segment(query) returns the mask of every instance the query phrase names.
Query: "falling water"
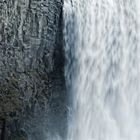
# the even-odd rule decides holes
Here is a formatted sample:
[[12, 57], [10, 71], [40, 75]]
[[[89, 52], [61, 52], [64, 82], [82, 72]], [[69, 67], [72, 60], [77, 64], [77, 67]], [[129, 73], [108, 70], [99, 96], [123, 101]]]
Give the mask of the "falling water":
[[65, 46], [66, 62], [65, 73], [70, 102], [69, 114], [68, 133], [67, 140], [140, 140], [140, 51], [139, 10], [139, 0], [65, 0], [64, 5], [64, 22], [65, 26], [64, 28]]

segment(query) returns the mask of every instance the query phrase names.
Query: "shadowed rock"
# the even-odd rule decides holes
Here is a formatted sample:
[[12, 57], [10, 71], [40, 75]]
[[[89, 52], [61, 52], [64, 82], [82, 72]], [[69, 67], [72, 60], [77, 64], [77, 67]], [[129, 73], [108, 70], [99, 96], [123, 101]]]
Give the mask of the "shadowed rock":
[[[61, 133], [64, 129], [64, 125], [59, 126], [67, 120], [62, 121], [62, 118], [65, 118], [66, 113], [65, 108], [65, 88], [63, 70], [64, 62], [63, 53], [62, 26], [62, 7], [63, 3], [62, 0], [2, 0], [0, 3], [0, 120], [4, 120], [7, 124], [3, 125], [4, 121], [0, 121], [0, 135], [7, 135], [2, 137], [5, 140], [17, 140], [15, 139], [22, 140], [27, 139], [27, 137], [34, 140], [38, 140], [38, 136], [42, 140], [46, 138], [47, 132], [52, 131], [56, 131], [56, 133]], [[3, 129], [5, 131], [3, 134]]]

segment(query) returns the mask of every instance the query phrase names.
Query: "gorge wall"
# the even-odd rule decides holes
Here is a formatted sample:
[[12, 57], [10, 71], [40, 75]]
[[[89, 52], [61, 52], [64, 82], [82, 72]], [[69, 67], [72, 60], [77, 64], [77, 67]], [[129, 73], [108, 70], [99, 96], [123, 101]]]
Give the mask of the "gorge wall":
[[63, 39], [62, 34], [62, 12], [63, 0], [1, 0], [0, 3], [0, 134], [1, 140], [46, 140], [53, 132], [53, 135], [59, 133], [60, 136], [64, 137], [64, 133], [66, 121], [66, 99], [64, 73]]

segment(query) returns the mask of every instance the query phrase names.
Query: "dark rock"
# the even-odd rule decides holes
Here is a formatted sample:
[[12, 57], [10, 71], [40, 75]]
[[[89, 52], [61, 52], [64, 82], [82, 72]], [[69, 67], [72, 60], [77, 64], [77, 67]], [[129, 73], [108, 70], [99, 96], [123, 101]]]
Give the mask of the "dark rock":
[[32, 140], [46, 140], [47, 136], [51, 133], [58, 133], [64, 138], [64, 133], [66, 121], [66, 111], [65, 107], [66, 103], [65, 87], [64, 72], [64, 61], [62, 27], [62, 10], [63, 0], [2, 0], [0, 2], [0, 131], [1, 139], [6, 140], [25, 140], [30, 138]]

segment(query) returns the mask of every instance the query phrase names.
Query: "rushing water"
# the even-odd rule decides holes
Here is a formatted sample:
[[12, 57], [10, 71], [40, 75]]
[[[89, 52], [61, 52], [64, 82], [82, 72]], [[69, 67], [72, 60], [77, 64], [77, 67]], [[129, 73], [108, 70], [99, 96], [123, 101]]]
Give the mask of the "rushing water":
[[64, 22], [65, 26], [64, 28], [65, 46], [66, 62], [65, 73], [70, 102], [69, 114], [68, 133], [67, 140], [140, 140], [140, 50], [139, 11], [139, 0], [65, 0], [64, 5]]

